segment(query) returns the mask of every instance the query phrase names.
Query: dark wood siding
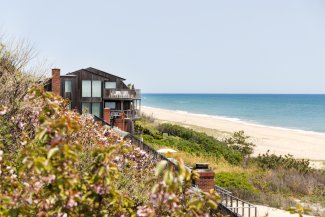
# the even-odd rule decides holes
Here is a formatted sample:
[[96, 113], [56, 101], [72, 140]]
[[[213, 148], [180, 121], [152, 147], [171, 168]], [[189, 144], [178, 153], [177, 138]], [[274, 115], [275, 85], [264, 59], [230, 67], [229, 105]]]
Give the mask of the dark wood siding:
[[[104, 90], [106, 81], [112, 82], [116, 82], [116, 89], [127, 90], [128, 88], [124, 81], [125, 79], [110, 74], [93, 68], [86, 68], [88, 69], [83, 69], [73, 72], [69, 73], [66, 75], [61, 76], [61, 96], [71, 99], [71, 108], [76, 110], [82, 114], [82, 103], [84, 102], [90, 104], [90, 114], [91, 112], [92, 103], [100, 103], [100, 118], [104, 117], [103, 116], [104, 101], [113, 101], [116, 103], [116, 108], [113, 110], [129, 110], [133, 109], [131, 105], [133, 101], [132, 99], [120, 99], [122, 98], [111, 99], [105, 98], [105, 100], [103, 98]], [[89, 81], [97, 80], [101, 81], [101, 97], [82, 97], [82, 80], [91, 80]], [[65, 94], [65, 80], [72, 80], [72, 89], [71, 94]], [[47, 85], [47, 88], [50, 89], [50, 85]]]

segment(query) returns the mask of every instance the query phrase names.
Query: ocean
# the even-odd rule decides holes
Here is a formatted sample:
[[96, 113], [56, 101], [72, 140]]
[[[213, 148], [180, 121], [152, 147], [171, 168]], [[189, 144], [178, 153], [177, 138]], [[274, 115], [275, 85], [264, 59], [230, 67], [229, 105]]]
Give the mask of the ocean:
[[203, 115], [217, 116], [231, 120], [263, 125], [307, 131], [325, 133], [325, 95], [293, 94], [142, 94], [142, 106], [161, 108], [181, 112], [185, 112]]

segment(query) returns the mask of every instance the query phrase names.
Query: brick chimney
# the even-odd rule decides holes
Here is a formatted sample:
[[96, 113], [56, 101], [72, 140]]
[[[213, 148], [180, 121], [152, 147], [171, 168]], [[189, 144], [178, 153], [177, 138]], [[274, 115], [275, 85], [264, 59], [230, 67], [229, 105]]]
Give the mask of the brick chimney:
[[111, 113], [110, 115], [111, 111], [110, 113], [110, 108], [104, 108], [104, 116], [103, 114], [104, 118], [104, 121], [108, 123], [108, 124], [112, 124], [110, 123], [110, 119]]
[[60, 89], [61, 84], [60, 79], [60, 69], [56, 68], [52, 69], [52, 92], [57, 95], [60, 95], [60, 91], [61, 87]]
[[194, 182], [202, 191], [208, 192], [212, 189], [214, 189], [214, 184], [215, 186], [214, 179], [214, 173], [209, 167], [207, 163], [196, 163], [196, 165], [194, 169], [196, 171], [200, 174], [200, 178]]
[[125, 116], [124, 112], [120, 112], [118, 117], [116, 118], [115, 122], [115, 126], [119, 128], [120, 130], [125, 131]]

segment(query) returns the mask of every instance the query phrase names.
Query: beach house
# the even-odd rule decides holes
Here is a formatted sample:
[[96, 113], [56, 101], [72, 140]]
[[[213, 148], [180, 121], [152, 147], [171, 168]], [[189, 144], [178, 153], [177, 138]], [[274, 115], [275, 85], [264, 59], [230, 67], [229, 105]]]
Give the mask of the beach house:
[[134, 85], [127, 85], [124, 83], [125, 79], [115, 75], [90, 67], [88, 68], [82, 69], [62, 75], [60, 73], [60, 69], [52, 69], [52, 77], [45, 86], [45, 89], [70, 100], [69, 108], [76, 110], [82, 114], [87, 113], [91, 114], [98, 120], [104, 121], [112, 126], [115, 126], [124, 131], [133, 132], [133, 121], [139, 118], [139, 114], [141, 105], [141, 95], [139, 89], [134, 89]]

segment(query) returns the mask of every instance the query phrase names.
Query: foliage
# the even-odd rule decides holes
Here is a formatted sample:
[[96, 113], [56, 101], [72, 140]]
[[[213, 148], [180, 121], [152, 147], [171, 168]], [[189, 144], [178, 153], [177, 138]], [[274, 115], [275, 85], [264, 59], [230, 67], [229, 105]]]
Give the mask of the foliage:
[[289, 154], [282, 156], [283, 155], [278, 156], [274, 154], [270, 154], [268, 150], [267, 153], [258, 156], [255, 160], [258, 166], [264, 169], [295, 169], [300, 172], [303, 173], [307, 173], [312, 171], [309, 160], [301, 159], [301, 160], [293, 158], [293, 156]]
[[237, 188], [242, 190], [247, 191], [253, 192], [255, 190], [253, 186], [249, 181], [247, 174], [241, 173], [236, 173], [220, 172], [215, 175], [215, 180], [216, 184], [222, 187], [229, 188]]
[[0, 105], [6, 105], [8, 109], [7, 116], [13, 115], [20, 108], [20, 104], [22, 100], [26, 95], [30, 87], [36, 83], [41, 83], [44, 81], [43, 76], [43, 72], [38, 67], [38, 70], [34, 70], [28, 65], [35, 55], [35, 54], [32, 48], [25, 42], [16, 43], [11, 45], [5, 44], [2, 41], [0, 36], [0, 97]]
[[163, 138], [159, 131], [153, 127], [151, 127], [150, 122], [150, 118], [148, 117], [142, 117], [142, 120], [139, 120], [135, 122], [135, 127], [136, 131], [140, 133], [140, 134], [149, 135], [156, 139], [161, 139]]
[[[29, 129], [28, 125], [34, 126], [35, 136], [23, 141], [23, 145], [15, 146], [18, 150], [11, 152], [2, 143], [1, 147], [0, 178], [0, 215], [49, 216], [55, 215], [60, 216], [119, 216], [123, 215], [130, 216], [138, 214], [144, 216], [154, 216], [158, 213], [173, 216], [185, 216], [189, 213], [200, 217], [211, 211], [219, 201], [215, 193], [192, 192], [189, 187], [195, 174], [190, 174], [181, 163], [177, 171], [173, 171], [168, 169], [157, 172], [157, 176], [152, 184], [146, 185], [153, 171], [154, 161], [144, 152], [121, 139], [107, 128], [99, 126], [90, 115], [83, 116], [67, 110], [67, 102], [39, 88], [34, 88], [27, 99], [31, 110], [41, 105], [42, 110], [38, 114], [38, 119], [28, 116], [21, 120], [22, 124]], [[153, 191], [147, 191], [155, 184]], [[157, 197], [165, 194], [161, 199]], [[24, 134], [23, 130], [20, 134]]]
[[310, 209], [306, 209], [299, 205], [295, 206], [297, 207], [291, 207], [287, 210], [292, 214], [297, 214], [300, 216], [298, 217], [303, 217], [303, 214], [309, 214], [311, 210]]
[[253, 152], [253, 149], [255, 145], [251, 142], [246, 141], [251, 137], [245, 135], [244, 131], [237, 131], [239, 132], [234, 132], [233, 136], [229, 138], [225, 139], [225, 141], [224, 142], [230, 146], [230, 147], [239, 152], [245, 157], [249, 157]]
[[[81, 115], [67, 109], [69, 103], [60, 97], [44, 91], [33, 78], [26, 74], [24, 68], [17, 65], [20, 59], [16, 60], [19, 56], [7, 51], [3, 53], [0, 51], [0, 82], [8, 81], [3, 76], [14, 73], [10, 84], [18, 90], [18, 97], [12, 100], [6, 98], [12, 89], [8, 92], [1, 87], [0, 106], [0, 216], [134, 216], [138, 215], [147, 216], [152, 216], [158, 213], [174, 216], [185, 216], [189, 213], [195, 216], [204, 216], [214, 208], [218, 202], [218, 196], [214, 193], [191, 192], [189, 188], [190, 179], [197, 176], [186, 171], [181, 163], [175, 171], [167, 168], [154, 175], [154, 169], [156, 162], [145, 152], [134, 146], [128, 141], [122, 139], [110, 129], [97, 124], [91, 115]], [[25, 77], [26, 85], [21, 85], [19, 77]], [[175, 197], [164, 197], [160, 200], [158, 195], [174, 195]], [[143, 210], [150, 210], [149, 215], [144, 215]], [[163, 202], [163, 206], [157, 206]]]
[[[194, 155], [212, 156], [216, 158], [225, 158], [229, 163], [238, 165], [241, 161], [242, 157], [239, 152], [233, 150], [223, 143], [210, 136], [209, 136], [204, 133], [196, 132], [190, 129], [181, 126], [169, 124], [160, 124], [157, 128], [153, 127], [148, 124], [146, 126], [147, 130], [143, 130], [143, 132], [155, 132], [154, 135], [151, 133], [146, 133], [143, 137], [145, 142], [152, 144], [158, 144], [169, 147], [176, 148], [177, 150], [184, 151], [188, 152]], [[156, 130], [160, 130], [158, 136]], [[167, 133], [170, 136], [166, 136]]]
[[184, 163], [180, 159], [176, 164], [176, 170], [169, 170], [165, 173], [165, 168], [168, 162], [164, 161], [159, 163], [156, 170], [156, 174], [158, 183], [154, 186], [150, 200], [150, 203], [145, 206], [140, 207], [137, 212], [138, 216], [217, 216], [217, 214], [210, 211], [212, 210], [216, 210], [220, 201], [220, 198], [217, 193], [212, 190], [208, 193], [199, 191], [192, 186], [192, 180], [197, 179], [199, 175], [194, 171], [191, 171], [185, 167]]

